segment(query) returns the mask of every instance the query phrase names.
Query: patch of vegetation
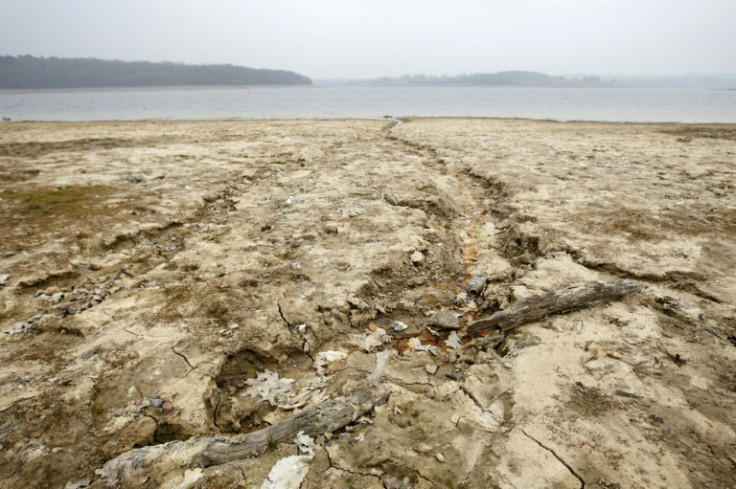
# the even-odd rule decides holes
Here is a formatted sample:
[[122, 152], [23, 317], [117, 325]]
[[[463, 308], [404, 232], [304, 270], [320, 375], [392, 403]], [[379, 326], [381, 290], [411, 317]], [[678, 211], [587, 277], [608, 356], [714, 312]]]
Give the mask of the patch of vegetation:
[[223, 306], [218, 305], [214, 305], [207, 310], [207, 316], [215, 320], [216, 324], [222, 327], [227, 326], [230, 317], [228, 308]]
[[82, 248], [87, 245], [90, 238], [103, 222], [109, 226], [110, 218], [119, 214], [124, 206], [119, 200], [110, 205], [108, 198], [115, 190], [111, 187], [97, 185], [85, 186], [80, 184], [71, 186], [55, 187], [16, 188], [6, 190], [2, 195], [3, 204], [0, 208], [0, 225], [5, 231], [5, 240], [1, 249], [15, 251], [46, 242], [50, 234], [54, 233], [54, 239], [65, 237], [75, 239]]
[[95, 416], [98, 416], [102, 414], [106, 409], [104, 405], [100, 403], [96, 402], [95, 401], [92, 405], [92, 410]]
[[578, 382], [572, 386], [569, 404], [573, 409], [585, 415], [592, 415], [594, 416], [602, 414], [618, 406], [618, 404], [608, 396], [595, 387], [587, 387]]
[[720, 124], [718, 125], [707, 125], [685, 126], [670, 130], [663, 131], [664, 133], [679, 136], [678, 142], [689, 142], [692, 137], [732, 140], [736, 140], [736, 128], [732, 125]]
[[52, 215], [59, 216], [66, 216], [72, 218], [79, 218], [104, 211], [109, 212], [104, 206], [100, 205], [102, 198], [113, 190], [108, 187], [96, 185], [92, 186], [71, 186], [51, 188], [44, 187], [25, 190], [13, 190], [5, 193], [7, 200], [16, 203], [15, 212], [20, 214], [27, 218]]

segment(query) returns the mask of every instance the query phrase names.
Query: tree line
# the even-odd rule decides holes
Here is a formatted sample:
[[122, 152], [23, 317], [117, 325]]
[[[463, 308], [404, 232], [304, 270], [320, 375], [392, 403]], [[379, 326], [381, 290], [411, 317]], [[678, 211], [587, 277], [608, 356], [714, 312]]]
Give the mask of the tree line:
[[0, 89], [39, 89], [129, 87], [231, 85], [312, 85], [312, 79], [290, 71], [280, 70], [258, 69], [227, 64], [213, 65], [191, 65], [169, 62], [135, 62], [111, 61], [89, 58], [48, 58], [26, 55], [22, 56], [0, 56]]
[[328, 80], [326, 84], [362, 86], [522, 86], [551, 87], [588, 86], [607, 86], [612, 84], [596, 76], [586, 76], [579, 78], [568, 78], [560, 76], [555, 76], [533, 71], [504, 71], [493, 73], [482, 73], [434, 76], [421, 74], [417, 75], [405, 75], [397, 77], [383, 77], [371, 79], [353, 80]]

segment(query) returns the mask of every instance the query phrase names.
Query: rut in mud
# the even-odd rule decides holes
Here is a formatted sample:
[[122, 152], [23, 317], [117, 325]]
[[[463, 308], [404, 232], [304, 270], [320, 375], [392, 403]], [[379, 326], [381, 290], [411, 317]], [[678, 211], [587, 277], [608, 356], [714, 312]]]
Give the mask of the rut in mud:
[[[688, 487], [733, 485], [734, 380], [732, 375], [736, 280], [732, 277], [734, 200], [726, 190], [733, 179], [733, 140], [696, 138], [680, 142], [678, 127], [438, 119], [386, 124], [376, 121], [52, 124], [16, 124], [0, 143], [2, 174], [8, 176], [0, 204], [0, 220], [9, 238], [2, 245], [0, 408], [1, 477], [9, 487], [103, 487], [107, 480], [95, 471], [129, 451], [205, 436], [235, 437], [276, 424], [305, 409], [350, 392], [374, 370], [378, 351], [394, 350], [382, 380], [390, 398], [369, 416], [320, 438], [302, 487]], [[525, 298], [569, 285], [631, 277], [647, 287], [636, 296], [532, 323], [506, 335], [463, 336], [463, 326]], [[267, 454], [187, 473], [176, 463], [137, 467], [119, 486], [259, 487], [278, 458], [296, 453], [293, 445], [273, 443]]]

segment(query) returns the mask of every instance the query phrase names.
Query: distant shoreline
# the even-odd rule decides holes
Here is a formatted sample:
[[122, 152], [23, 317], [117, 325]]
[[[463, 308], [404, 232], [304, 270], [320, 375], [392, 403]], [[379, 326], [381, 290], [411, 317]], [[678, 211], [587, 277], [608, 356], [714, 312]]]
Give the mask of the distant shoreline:
[[369, 85], [348, 85], [316, 83], [312, 85], [281, 85], [277, 84], [265, 85], [171, 85], [128, 87], [85, 87], [63, 88], [34, 88], [10, 89], [0, 88], [0, 95], [9, 94], [40, 93], [86, 93], [139, 92], [172, 91], [221, 90], [282, 89], [302, 88], [315, 89], [404, 89], [449, 89], [479, 88], [488, 89], [521, 89], [580, 90], [595, 90], [599, 89], [622, 90], [704, 91], [736, 91], [736, 88], [697, 88], [671, 87], [659, 88], [632, 86], [608, 86], [604, 87], [592, 86], [527, 86], [505, 85]]
[[139, 92], [162, 91], [185, 91], [202, 90], [206, 89], [211, 90], [230, 90], [271, 89], [310, 88], [319, 88], [313, 85], [277, 85], [176, 85], [154, 86], [126, 87], [86, 87], [64, 88], [46, 88], [0, 89], [0, 94], [44, 93], [60, 93], [113, 92]]

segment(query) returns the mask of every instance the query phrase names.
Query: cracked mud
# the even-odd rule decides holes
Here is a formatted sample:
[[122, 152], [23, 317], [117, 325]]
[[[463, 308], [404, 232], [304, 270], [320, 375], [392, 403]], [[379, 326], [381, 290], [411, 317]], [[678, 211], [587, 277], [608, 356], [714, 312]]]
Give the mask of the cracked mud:
[[[4, 123], [0, 146], [0, 474], [1, 487], [107, 487], [102, 465], [132, 450], [205, 436], [237, 438], [288, 419], [305, 409], [350, 392], [374, 370], [378, 351], [393, 351], [381, 381], [390, 398], [368, 416], [320, 438], [301, 487], [428, 488], [516, 488], [733, 487], [736, 483], [736, 213], [734, 127], [534, 122], [513, 120], [419, 119], [398, 121], [47, 123]], [[629, 297], [529, 323], [507, 333], [463, 334], [465, 325], [530, 296], [575, 284], [633, 279], [645, 288]], [[138, 467], [113, 485], [120, 487], [260, 487], [279, 458], [299, 453], [295, 444], [273, 442], [266, 453], [215, 466], [184, 469], [185, 450], [172, 463]]]

